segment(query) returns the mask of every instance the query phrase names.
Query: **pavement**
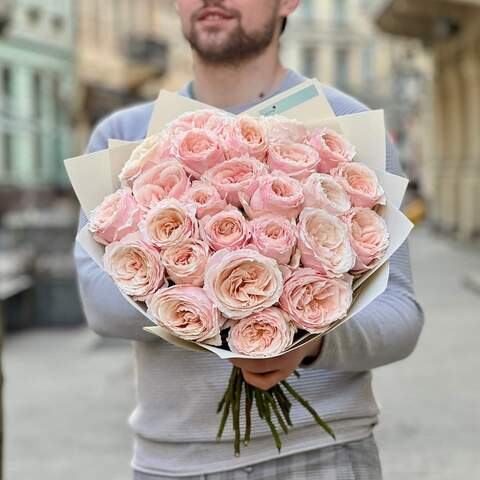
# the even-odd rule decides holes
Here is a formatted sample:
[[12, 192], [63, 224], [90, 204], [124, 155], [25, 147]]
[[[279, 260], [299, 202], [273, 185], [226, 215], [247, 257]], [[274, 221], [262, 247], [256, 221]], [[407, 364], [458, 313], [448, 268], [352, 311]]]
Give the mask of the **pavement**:
[[[383, 466], [385, 480], [451, 480], [480, 478], [480, 355], [478, 345], [480, 334], [480, 295], [469, 286], [471, 273], [480, 272], [480, 248], [452, 242], [436, 236], [424, 228], [417, 228], [410, 238], [416, 294], [426, 311], [426, 325], [416, 350], [407, 360], [374, 370], [374, 389], [382, 411], [376, 434]], [[129, 342], [101, 339], [84, 327], [74, 329], [30, 330], [7, 337], [4, 348], [6, 430], [5, 447], [5, 480], [92, 480], [130, 480], [131, 438], [126, 421], [134, 403], [132, 354]]]

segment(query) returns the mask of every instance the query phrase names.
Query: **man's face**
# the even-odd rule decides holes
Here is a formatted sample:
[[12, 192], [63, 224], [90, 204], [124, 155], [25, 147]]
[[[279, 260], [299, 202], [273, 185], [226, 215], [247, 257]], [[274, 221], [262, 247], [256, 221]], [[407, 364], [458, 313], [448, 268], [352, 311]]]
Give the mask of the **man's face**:
[[277, 28], [280, 22], [279, 0], [177, 0], [177, 8], [181, 21], [183, 33], [191, 46], [203, 60], [215, 64], [230, 64], [253, 57], [263, 52], [272, 43]]

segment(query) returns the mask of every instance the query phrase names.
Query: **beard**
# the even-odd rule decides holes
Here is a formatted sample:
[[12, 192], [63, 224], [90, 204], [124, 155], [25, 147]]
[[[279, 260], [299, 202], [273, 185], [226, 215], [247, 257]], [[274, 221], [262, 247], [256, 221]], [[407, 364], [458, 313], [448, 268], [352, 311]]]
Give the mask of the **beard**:
[[230, 12], [237, 20], [237, 25], [235, 29], [229, 33], [227, 38], [223, 41], [218, 43], [202, 40], [201, 36], [195, 26], [195, 14], [192, 18], [192, 29], [184, 35], [191, 47], [204, 62], [212, 64], [223, 65], [235, 64], [255, 57], [264, 52], [273, 40], [278, 22], [276, 11], [273, 11], [271, 16], [261, 29], [255, 32], [247, 33], [241, 25], [240, 16], [237, 12]]

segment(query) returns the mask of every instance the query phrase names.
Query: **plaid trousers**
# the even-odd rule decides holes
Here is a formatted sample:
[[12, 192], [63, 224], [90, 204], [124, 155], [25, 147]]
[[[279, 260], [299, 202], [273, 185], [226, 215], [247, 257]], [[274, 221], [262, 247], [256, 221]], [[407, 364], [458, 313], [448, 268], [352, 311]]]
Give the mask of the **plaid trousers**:
[[172, 480], [176, 479], [187, 480], [381, 480], [382, 476], [378, 450], [373, 436], [366, 439], [332, 446], [280, 458], [233, 470], [210, 474], [184, 477], [154, 476], [138, 472], [134, 472], [134, 480]]

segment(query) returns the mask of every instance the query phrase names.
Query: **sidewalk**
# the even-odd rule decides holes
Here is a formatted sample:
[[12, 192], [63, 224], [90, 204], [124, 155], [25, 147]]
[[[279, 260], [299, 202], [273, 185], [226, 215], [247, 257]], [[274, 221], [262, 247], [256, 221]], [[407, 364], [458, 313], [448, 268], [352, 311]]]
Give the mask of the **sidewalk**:
[[[480, 296], [464, 286], [465, 278], [470, 271], [480, 271], [480, 251], [433, 237], [421, 228], [412, 235], [411, 247], [416, 289], [420, 300], [426, 311], [426, 326], [416, 352], [405, 361], [379, 369], [374, 374], [374, 387], [382, 412], [376, 435], [383, 463], [385, 480], [449, 480], [480, 478], [480, 459], [478, 452], [480, 433], [480, 359], [478, 344], [480, 336]], [[100, 339], [85, 328], [78, 329], [30, 331], [7, 338], [4, 352], [6, 427], [6, 480], [130, 480], [129, 462], [131, 453], [131, 441], [126, 421], [133, 404], [132, 367], [130, 342]]]

